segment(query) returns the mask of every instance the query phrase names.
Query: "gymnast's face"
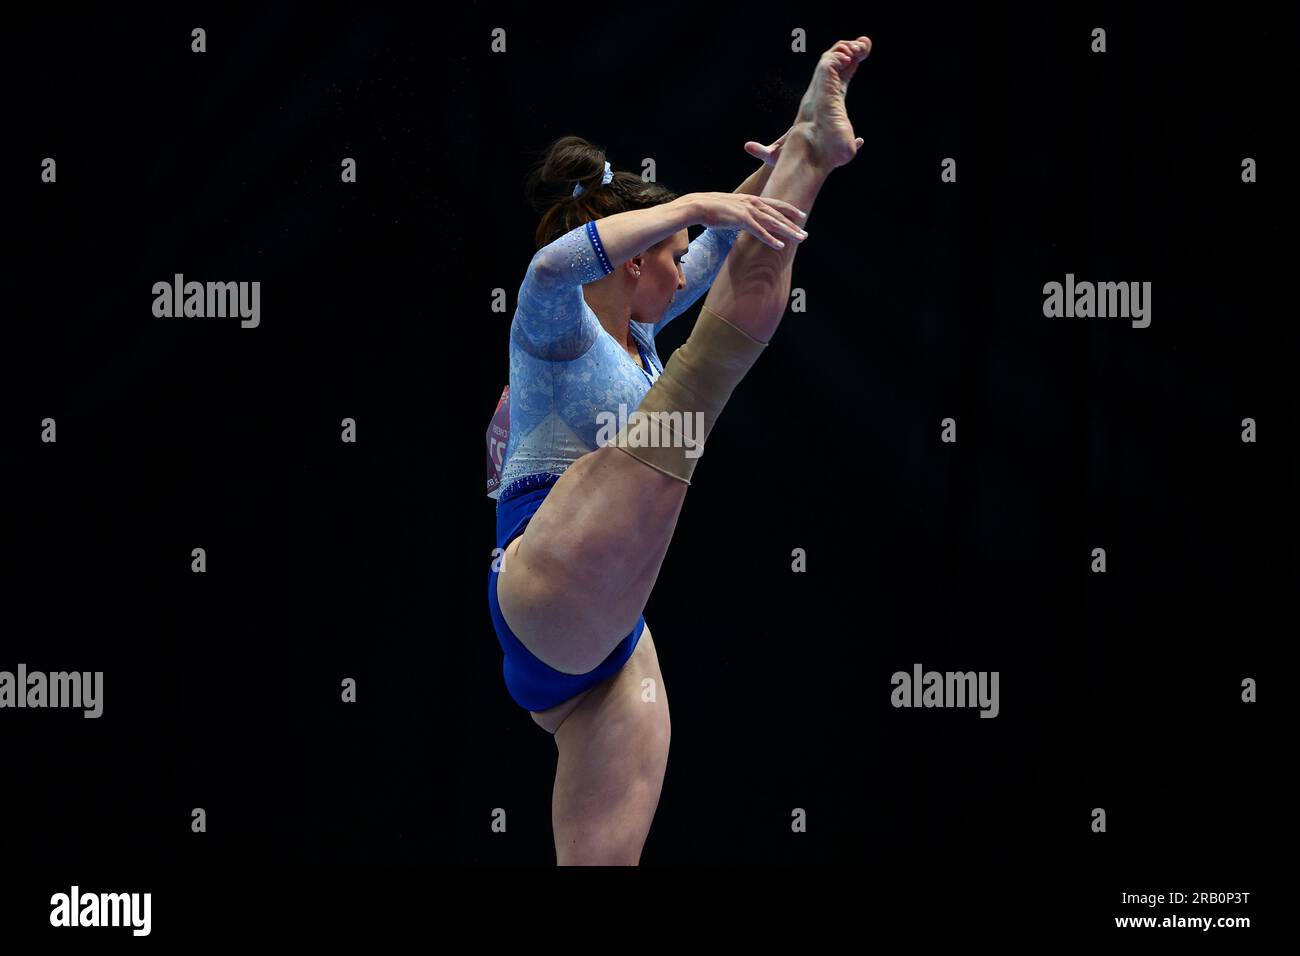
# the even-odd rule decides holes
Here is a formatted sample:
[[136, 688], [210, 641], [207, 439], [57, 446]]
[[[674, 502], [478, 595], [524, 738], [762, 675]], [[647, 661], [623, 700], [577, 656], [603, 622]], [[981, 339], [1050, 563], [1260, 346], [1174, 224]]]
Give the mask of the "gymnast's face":
[[655, 323], [661, 318], [678, 290], [684, 289], [686, 284], [681, 259], [688, 252], [689, 236], [687, 229], [683, 230], [652, 247], [641, 255], [641, 271], [633, 296], [631, 308], [631, 318], [636, 321]]

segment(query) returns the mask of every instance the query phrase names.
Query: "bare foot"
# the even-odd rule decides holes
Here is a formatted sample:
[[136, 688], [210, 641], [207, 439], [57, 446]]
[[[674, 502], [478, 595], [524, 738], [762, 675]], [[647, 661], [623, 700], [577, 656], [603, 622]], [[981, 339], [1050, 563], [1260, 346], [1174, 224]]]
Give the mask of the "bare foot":
[[855, 135], [846, 111], [845, 98], [850, 81], [859, 65], [870, 54], [871, 40], [863, 35], [855, 40], [840, 41], [823, 53], [816, 66], [813, 78], [801, 101], [796, 122], [805, 126], [818, 159], [830, 168], [842, 166], [851, 161], [864, 141]]

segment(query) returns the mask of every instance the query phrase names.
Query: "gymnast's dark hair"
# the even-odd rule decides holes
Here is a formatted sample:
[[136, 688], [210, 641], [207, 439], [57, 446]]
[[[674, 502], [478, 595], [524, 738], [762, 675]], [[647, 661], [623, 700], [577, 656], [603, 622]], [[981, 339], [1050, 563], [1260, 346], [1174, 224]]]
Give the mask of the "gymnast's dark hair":
[[[541, 248], [568, 232], [587, 222], [630, 210], [652, 207], [678, 198], [676, 193], [655, 182], [646, 182], [635, 172], [613, 170], [613, 180], [602, 185], [606, 156], [604, 149], [574, 134], [558, 138], [542, 151], [542, 155], [527, 177], [525, 196], [532, 208], [542, 216], [535, 233], [536, 248]], [[583, 191], [577, 198], [572, 195], [575, 184], [582, 184]]]

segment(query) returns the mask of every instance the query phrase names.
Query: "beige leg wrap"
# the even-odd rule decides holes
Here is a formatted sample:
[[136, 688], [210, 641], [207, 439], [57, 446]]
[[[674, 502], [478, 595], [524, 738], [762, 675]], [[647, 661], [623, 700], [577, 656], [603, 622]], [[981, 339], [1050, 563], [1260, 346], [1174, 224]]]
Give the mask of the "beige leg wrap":
[[766, 345], [706, 307], [702, 309], [687, 340], [674, 351], [663, 371], [635, 411], [610, 443], [646, 464], [688, 484], [709, 433], [735, 387], [754, 364]]

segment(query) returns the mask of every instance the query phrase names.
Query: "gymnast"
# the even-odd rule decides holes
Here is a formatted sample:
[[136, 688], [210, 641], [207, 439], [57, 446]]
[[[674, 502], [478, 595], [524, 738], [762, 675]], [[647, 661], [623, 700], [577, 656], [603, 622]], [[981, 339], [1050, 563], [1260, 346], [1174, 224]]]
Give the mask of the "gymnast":
[[[732, 391], [769, 343], [786, 310], [793, 260], [816, 196], [831, 170], [850, 162], [865, 141], [855, 136], [844, 105], [849, 82], [872, 46], [866, 36], [838, 42], [820, 56], [792, 127], [769, 146], [750, 141], [744, 149], [764, 162], [734, 193], [675, 193], [634, 173], [613, 170], [603, 151], [575, 135], [557, 139], [527, 181], [534, 199], [558, 184], [565, 192], [545, 208], [510, 330], [507, 439], [495, 482], [497, 551], [488, 578], [488, 608], [501, 647], [506, 690], [556, 742], [558, 755], [552, 802], [552, 825], [558, 865], [637, 865], [660, 798], [671, 734], [668, 701], [651, 633], [643, 616], [707, 436]], [[626, 424], [606, 445], [595, 442], [598, 414], [615, 414], [620, 402], [645, 417], [703, 413], [703, 435], [647, 445]], [[663, 366], [656, 351], [655, 336], [709, 290], [690, 335]], [[706, 227], [689, 243], [688, 226]]]

